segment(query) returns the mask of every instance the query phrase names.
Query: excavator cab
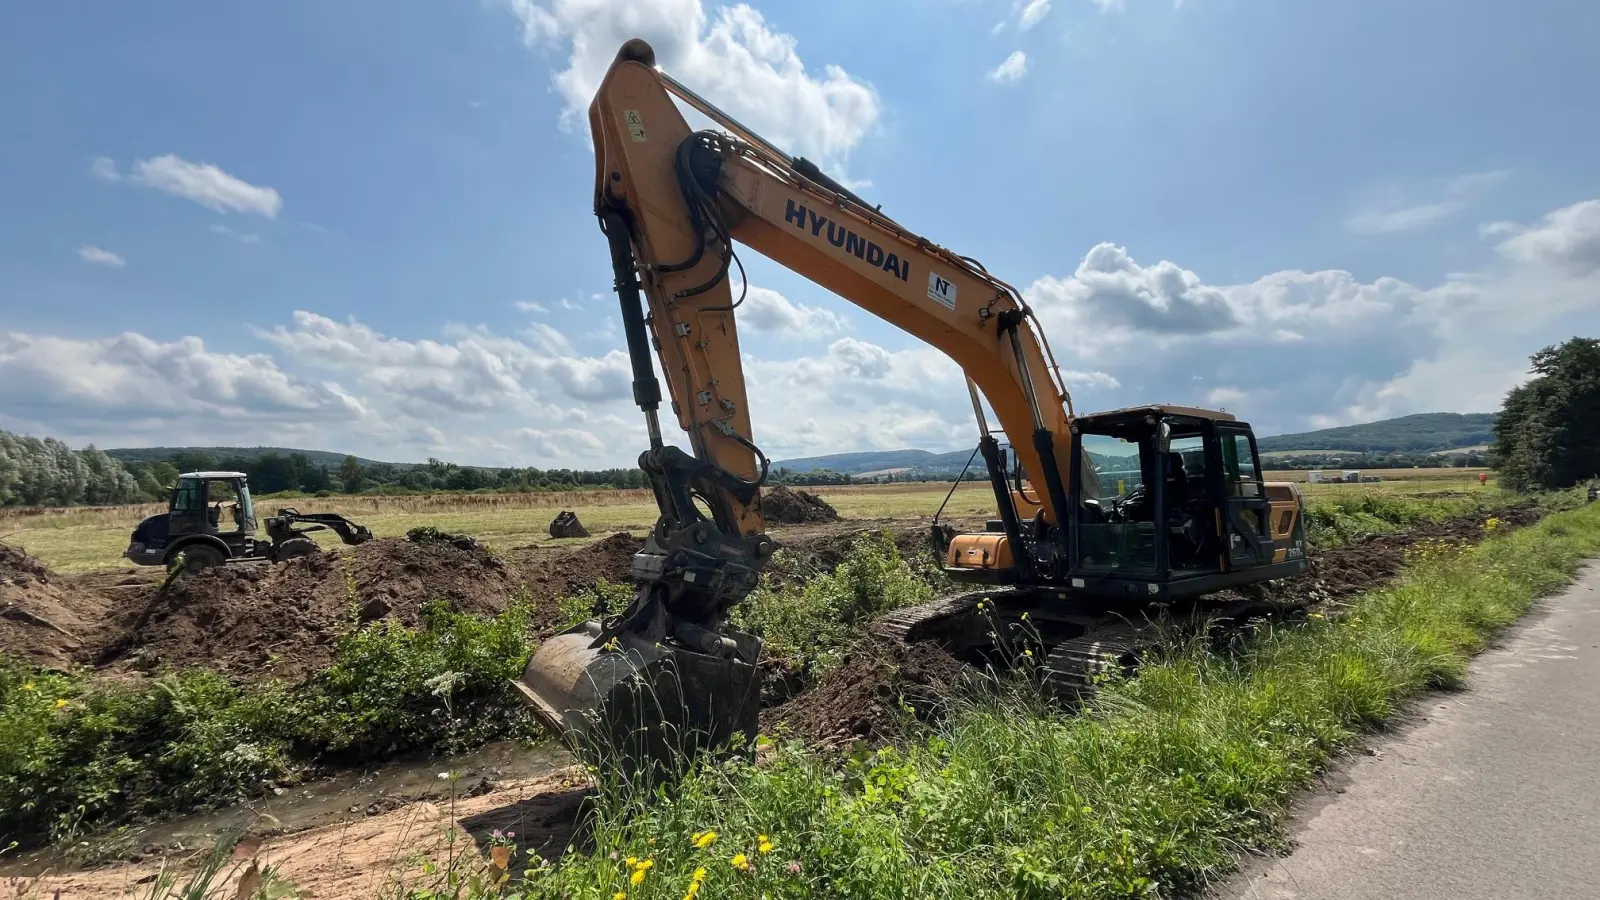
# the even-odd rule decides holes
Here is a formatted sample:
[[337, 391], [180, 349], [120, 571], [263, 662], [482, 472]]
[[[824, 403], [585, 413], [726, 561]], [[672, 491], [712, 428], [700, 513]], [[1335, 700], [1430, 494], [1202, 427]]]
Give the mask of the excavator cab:
[[[1014, 467], [1007, 475], [1005, 497], [1011, 505], [980, 534], [956, 535], [946, 552], [946, 573], [957, 582], [1060, 589], [1091, 597], [1178, 600], [1248, 583], [1301, 574], [1306, 570], [1304, 527], [1299, 497], [1292, 485], [1265, 483], [1252, 429], [1227, 413], [1186, 407], [1148, 406], [1080, 416], [1073, 425], [1072, 456], [1079, 467], [1068, 488], [1068, 508], [1074, 511], [1065, 529], [1059, 528], [1028, 481]], [[1007, 532], [1011, 521], [1017, 523], [1015, 539]]]
[[1075, 457], [1084, 463], [1075, 485], [1075, 528], [1069, 530], [1070, 584], [1076, 589], [1099, 596], [1189, 597], [1244, 583], [1299, 574], [1306, 569], [1304, 529], [1298, 496], [1291, 486], [1265, 483], [1252, 429], [1225, 412], [1162, 406], [1123, 410], [1080, 417], [1074, 428]]

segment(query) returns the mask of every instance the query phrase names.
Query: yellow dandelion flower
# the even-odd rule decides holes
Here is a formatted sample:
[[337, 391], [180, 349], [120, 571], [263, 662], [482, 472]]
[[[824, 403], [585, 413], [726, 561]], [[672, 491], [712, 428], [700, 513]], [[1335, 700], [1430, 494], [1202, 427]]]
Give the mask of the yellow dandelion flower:
[[55, 702], [55, 709], [61, 709], [69, 705], [69, 701], [64, 698], [58, 698]]
[[697, 897], [700, 887], [700, 882], [691, 882], [684, 896], [684, 900], [693, 900]]
[[625, 864], [630, 871], [637, 865], [638, 859], [633, 856], [628, 856], [625, 860]]
[[758, 853], [764, 855], [771, 852], [773, 848], [773, 844], [766, 834], [758, 835]]
[[34, 682], [30, 681], [24, 683], [21, 687], [22, 690], [27, 691], [32, 691], [36, 690], [36, 686]]
[[644, 881], [648, 870], [645, 868], [636, 868], [630, 876], [629, 881], [632, 886], [638, 886]]
[[741, 852], [730, 859], [730, 864], [735, 868], [741, 871], [750, 871], [752, 867], [745, 853]]
[[693, 836], [692, 842], [695, 847], [702, 850], [709, 848], [717, 839], [717, 833], [713, 830], [698, 833]]
[[619, 891], [614, 894], [612, 900], [626, 900], [626, 895], [623, 891]]
[[707, 876], [708, 872], [706, 868], [702, 866], [696, 869], [692, 876], [692, 881], [696, 883], [703, 882]]

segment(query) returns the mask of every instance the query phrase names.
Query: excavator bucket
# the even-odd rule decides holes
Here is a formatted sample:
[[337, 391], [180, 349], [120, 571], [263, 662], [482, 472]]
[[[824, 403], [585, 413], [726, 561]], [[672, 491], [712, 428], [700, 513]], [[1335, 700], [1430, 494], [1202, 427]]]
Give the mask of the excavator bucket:
[[758, 639], [735, 632], [722, 632], [739, 646], [733, 655], [710, 655], [627, 631], [602, 640], [602, 624], [592, 619], [544, 642], [532, 656], [520, 680], [513, 683], [541, 723], [585, 760], [628, 777], [642, 772], [648, 776], [682, 771], [686, 763], [708, 749], [727, 746], [737, 734], [751, 742], [757, 731], [760, 707], [760, 681], [755, 661], [760, 648]]

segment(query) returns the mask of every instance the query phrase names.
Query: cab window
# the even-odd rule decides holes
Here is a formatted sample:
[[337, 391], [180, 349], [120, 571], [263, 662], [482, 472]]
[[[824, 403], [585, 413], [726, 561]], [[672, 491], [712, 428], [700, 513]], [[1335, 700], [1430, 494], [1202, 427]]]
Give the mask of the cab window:
[[1222, 452], [1224, 472], [1228, 493], [1232, 496], [1254, 497], [1261, 495], [1261, 478], [1257, 461], [1248, 435], [1240, 433], [1223, 433], [1222, 438]]
[[204, 508], [204, 487], [202, 482], [191, 480], [180, 480], [176, 487], [171, 504], [170, 511], [175, 512], [201, 512]]

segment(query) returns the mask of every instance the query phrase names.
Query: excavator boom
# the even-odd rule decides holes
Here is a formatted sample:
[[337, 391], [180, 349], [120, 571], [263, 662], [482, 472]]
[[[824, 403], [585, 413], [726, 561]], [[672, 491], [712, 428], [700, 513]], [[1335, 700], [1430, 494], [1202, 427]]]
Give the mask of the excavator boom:
[[[651, 47], [636, 39], [622, 46], [588, 110], [597, 163], [594, 208], [610, 248], [632, 370], [634, 398], [645, 414], [650, 447], [640, 457], [662, 515], [632, 566], [639, 587], [630, 609], [608, 620], [585, 623], [539, 647], [519, 685], [536, 714], [577, 746], [612, 751], [623, 765], [690, 757], [704, 747], [755, 729], [759, 640], [727, 627], [728, 611], [754, 588], [775, 544], [766, 534], [759, 495], [769, 464], [753, 435], [735, 315], [747, 289], [735, 244], [751, 248], [947, 354], [964, 370], [1000, 519], [991, 534], [959, 537], [949, 550], [949, 570], [1003, 583], [1067, 586], [1070, 523], [1077, 504], [1095, 504], [1103, 487], [1089, 456], [1080, 452], [1070, 397], [1035, 318], [1018, 291], [971, 260], [910, 231], [803, 159], [792, 158], [657, 69]], [[658, 418], [663, 399], [689, 439], [689, 454], [664, 442]], [[1009, 441], [1021, 476], [1008, 483], [998, 439], [989, 432], [985, 400]], [[714, 121], [723, 131], [692, 130], [673, 96]], [[652, 368], [652, 348], [667, 382], [665, 397]]]

